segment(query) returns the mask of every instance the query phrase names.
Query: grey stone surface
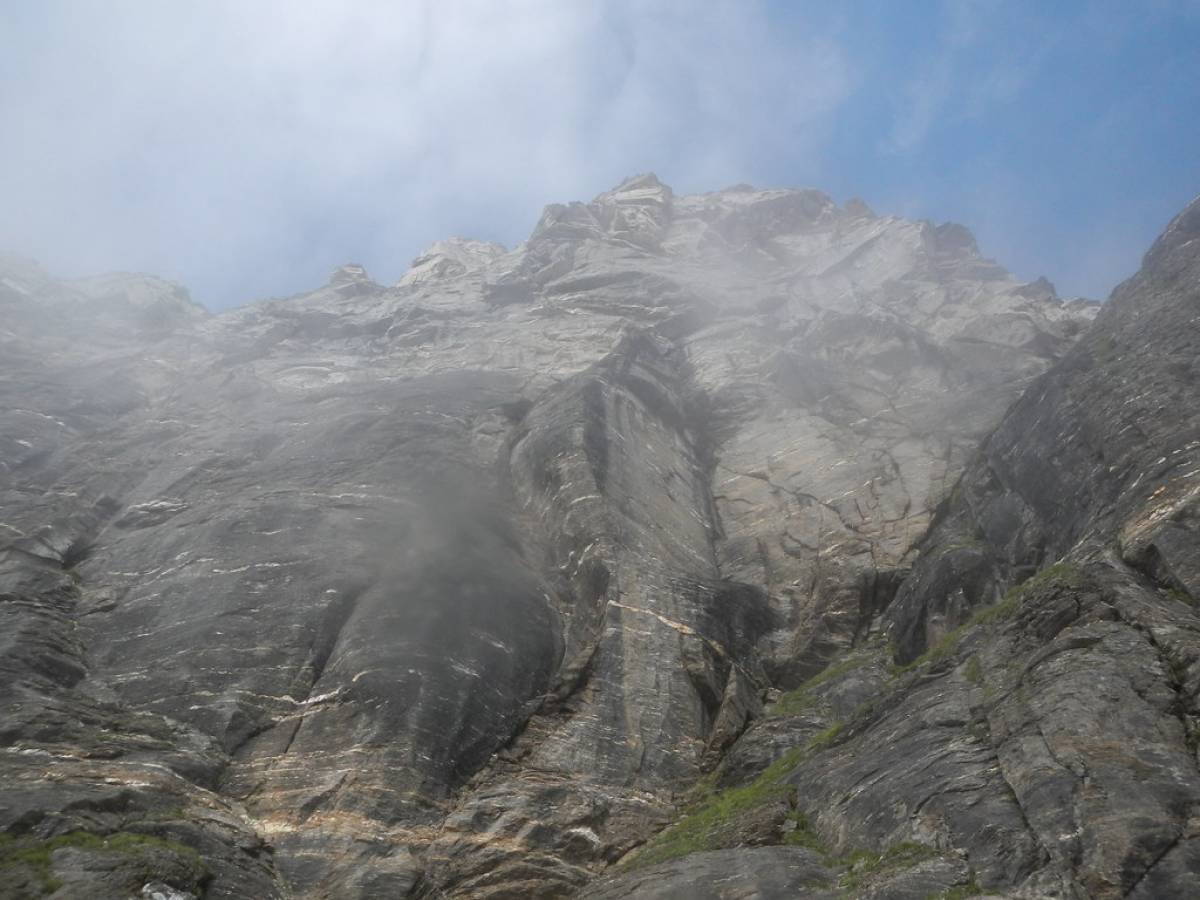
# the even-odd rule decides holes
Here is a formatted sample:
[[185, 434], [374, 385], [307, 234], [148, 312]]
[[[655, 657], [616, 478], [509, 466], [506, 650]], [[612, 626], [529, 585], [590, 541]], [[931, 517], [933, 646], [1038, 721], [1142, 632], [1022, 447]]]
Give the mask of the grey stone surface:
[[901, 671], [888, 698], [850, 719], [837, 746], [802, 762], [791, 777], [804, 807], [830, 843], [876, 845], [907, 839], [963, 848], [982, 884], [1041, 897], [1188, 897], [1200, 889], [1197, 859], [1197, 699], [1200, 622], [1188, 573], [1200, 550], [1193, 525], [1200, 486], [1196, 361], [1200, 352], [1200, 203], [1177, 216], [1146, 256], [1142, 271], [1119, 288], [1076, 349], [1028, 389], [983, 446], [938, 514], [914, 567], [887, 613]]
[[[72, 833], [143, 835], [196, 850], [207, 868], [202, 884], [164, 864], [127, 888], [252, 897], [836, 896], [859, 854], [918, 843], [935, 856], [862, 876], [864, 896], [921, 896], [978, 884], [1006, 896], [1183, 896], [1195, 875], [1194, 618], [1185, 598], [1195, 594], [1196, 225], [1186, 212], [1148, 255], [1146, 269], [1104, 307], [1060, 299], [1045, 280], [1024, 285], [981, 256], [965, 228], [876, 216], [861, 202], [840, 208], [819, 192], [743, 188], [684, 197], [642, 175], [589, 202], [548, 207], [527, 242], [513, 249], [458, 239], [437, 243], [391, 288], [349, 264], [313, 293], [209, 316], [173, 284], [133, 274], [59, 282], [24, 260], [0, 259], [0, 665], [5, 784], [0, 822], [21, 854]], [[786, 776], [818, 847], [715, 847], [642, 871], [633, 852], [682, 815], [701, 778], [717, 792], [752, 782], [773, 759], [803, 749]], [[997, 615], [940, 641], [1021, 579], [1070, 552], [1073, 567], [1029, 586]], [[104, 852], [53, 851], [54, 877], [103, 883]], [[28, 862], [4, 868], [2, 877], [37, 879]], [[820, 683], [774, 701], [833, 663]]]
[[758, 847], [738, 850], [721, 850], [693, 854], [684, 858], [624, 875], [602, 879], [577, 896], [591, 900], [617, 900], [621, 898], [642, 898], [650, 900], [764, 900], [768, 898], [803, 897], [812, 900], [832, 900], [839, 896], [835, 881], [817, 853], [800, 848]]

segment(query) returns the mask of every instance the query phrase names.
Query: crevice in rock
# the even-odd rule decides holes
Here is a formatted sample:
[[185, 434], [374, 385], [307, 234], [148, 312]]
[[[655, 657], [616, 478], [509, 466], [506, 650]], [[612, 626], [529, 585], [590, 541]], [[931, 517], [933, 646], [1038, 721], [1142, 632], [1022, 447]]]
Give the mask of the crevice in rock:
[[1122, 896], [1127, 898], [1133, 895], [1142, 883], [1153, 871], [1188, 835], [1182, 827], [1176, 837], [1151, 861], [1133, 884]]
[[357, 589], [338, 596], [325, 610], [320, 622], [315, 629], [301, 673], [304, 677], [303, 696], [291, 698], [301, 707], [299, 712], [280, 718], [267, 718], [247, 725], [243, 733], [237, 735], [234, 725], [239, 717], [235, 714], [225, 735], [226, 753], [232, 763], [255, 739], [285, 723], [294, 723], [279, 757], [287, 754], [304, 722], [307, 704], [322, 677], [343, 630], [356, 609], [362, 590]]
[[991, 720], [988, 714], [987, 707], [1011, 696], [1011, 691], [1002, 698], [992, 698], [979, 707], [969, 706], [973, 724], [977, 723], [981, 726], [985, 736], [987, 749], [1001, 784], [1024, 829], [1037, 851], [1037, 858], [1030, 861], [1030, 869], [1020, 877], [1026, 876], [1049, 863], [1057, 864], [1056, 858], [1030, 820], [1020, 797], [1010, 779], [993, 734]]
[[[1185, 673], [1180, 668], [1186, 664], [1160, 642], [1153, 629], [1139, 619], [1136, 613], [1125, 603], [1117, 602], [1112, 604], [1112, 608], [1121, 622], [1139, 632], [1154, 650], [1165, 677], [1165, 681], [1176, 697], [1169, 710], [1180, 722], [1185, 738], [1185, 751], [1200, 773], [1200, 760], [1197, 753], [1197, 748], [1187, 743], [1197, 731], [1190, 718], [1200, 717], [1200, 710], [1185, 685]], [[1158, 590], [1167, 586], [1157, 579], [1153, 572], [1119, 559], [1113, 554], [1109, 554], [1108, 563], [1118, 570], [1128, 573], [1144, 589], [1157, 595]]]
[[854, 632], [852, 646], [858, 647], [867, 636], [872, 625], [877, 617], [892, 604], [900, 587], [911, 572], [909, 569], [887, 569], [873, 568], [859, 574], [859, 598], [858, 619]]
[[583, 450], [590, 464], [597, 491], [604, 494], [607, 483], [608, 465], [607, 402], [605, 384], [600, 378], [593, 378], [586, 383], [581, 392], [584, 421], [583, 430]]
[[362, 589], [357, 589], [338, 595], [326, 608], [309, 649], [307, 665], [310, 671], [308, 692], [300, 702], [308, 700], [323, 676], [328, 663], [345, 627], [354, 613], [362, 593]]
[[92, 551], [92, 545], [89, 540], [81, 536], [72, 541], [62, 556], [61, 564], [64, 570], [71, 570], [87, 559]]

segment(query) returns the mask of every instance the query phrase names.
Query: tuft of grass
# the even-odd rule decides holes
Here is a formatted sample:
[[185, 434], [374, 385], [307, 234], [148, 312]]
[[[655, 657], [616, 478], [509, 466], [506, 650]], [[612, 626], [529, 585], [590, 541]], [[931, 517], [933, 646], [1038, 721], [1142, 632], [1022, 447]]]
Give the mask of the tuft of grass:
[[793, 846], [799, 846], [822, 853], [826, 852], [824, 845], [804, 814], [798, 810], [792, 810], [786, 821], [795, 823], [795, 828], [785, 832], [783, 844]]
[[982, 666], [977, 655], [973, 655], [968, 662], [965, 672], [965, 676], [969, 682], [978, 686], [983, 684], [984, 680], [984, 675]]
[[804, 749], [809, 752], [816, 752], [830, 746], [837, 741], [843, 729], [843, 723], [837, 722], [818, 733], [811, 738]]
[[1002, 600], [997, 603], [978, 610], [963, 624], [945, 634], [935, 645], [920, 656], [904, 665], [891, 665], [890, 670], [893, 677], [898, 677], [916, 669], [948, 659], [956, 653], [959, 641], [969, 631], [977, 627], [1010, 620], [1014, 617], [1029, 592], [1036, 589], [1054, 586], [1070, 589], [1080, 589], [1086, 582], [1086, 576], [1079, 568], [1067, 563], [1058, 563], [1043, 570], [1020, 584], [1009, 589]]
[[973, 873], [967, 884], [950, 889], [935, 896], [932, 900], [965, 900], [983, 895], [984, 891], [977, 881]]
[[1166, 592], [1168, 597], [1173, 600], [1183, 603], [1190, 606], [1194, 606], [1198, 603], [1190, 594], [1182, 590], [1175, 588], [1169, 588]]
[[890, 668], [891, 675], [895, 678], [917, 669], [949, 658], [956, 652], [958, 641], [971, 625], [965, 624], [947, 633], [931, 648], [905, 665], [893, 664]]
[[874, 853], [867, 851], [855, 851], [842, 858], [839, 862], [848, 868], [839, 881], [839, 887], [844, 890], [858, 892], [879, 875], [910, 868], [921, 862], [940, 855], [936, 849], [925, 845], [912, 842], [904, 842], [892, 846], [882, 853]]
[[794, 689], [783, 694], [767, 711], [767, 716], [780, 717], [797, 715], [810, 709], [817, 704], [817, 699], [812, 692], [818, 687], [864, 665], [868, 661], [856, 654], [829, 665], [823, 670]]
[[[784, 800], [791, 805], [794, 800], [794, 788], [782, 781], [804, 758], [829, 746], [837, 740], [843, 729], [842, 723], [836, 723], [814, 735], [805, 745], [791, 749], [765, 769], [751, 783], [700, 796], [676, 823], [669, 826], [653, 838], [625, 865], [629, 868], [639, 868], [681, 857], [697, 851], [720, 849], [726, 845], [730, 827], [738, 817], [774, 801]], [[792, 809], [786, 818], [798, 825], [783, 838], [784, 843], [803, 846], [825, 853], [825, 849], [806, 818], [798, 810]]]
[[983, 608], [975, 612], [968, 621], [967, 626], [970, 627], [1006, 621], [1014, 618], [1020, 606], [1020, 596], [1014, 595], [1011, 589], [1003, 599], [997, 603]]
[[702, 850], [720, 849], [724, 832], [738, 816], [777, 800], [791, 800], [793, 788], [781, 780], [801, 761], [808, 747], [794, 748], [771, 764], [753, 781], [745, 785], [724, 790], [705, 797], [685, 813], [681, 819], [651, 839], [630, 863], [630, 867], [642, 867], [673, 859]]
[[26, 843], [8, 834], [0, 835], [0, 873], [23, 868], [28, 870], [44, 895], [52, 894], [62, 886], [62, 882], [53, 875], [50, 855], [52, 850], [46, 846], [47, 842]]
[[1005, 599], [1023, 599], [1028, 592], [1034, 589], [1055, 586], [1076, 589], [1083, 587], [1088, 580], [1082, 569], [1070, 563], [1060, 562], [1043, 569], [1024, 581], [1010, 589], [1005, 595]]
[[720, 769], [718, 765], [699, 779], [689, 790], [685, 796], [689, 798], [686, 802], [689, 806], [701, 801], [714, 793], [720, 774]]
[[773, 704], [766, 709], [765, 714], [769, 717], [788, 717], [800, 715], [816, 706], [818, 701], [806, 684], [785, 693]]
[[982, 609], [975, 613], [967, 623], [968, 627], [1012, 619], [1028, 595], [1033, 590], [1052, 587], [1060, 587], [1070, 589], [1080, 589], [1087, 583], [1086, 574], [1079, 568], [1069, 563], [1057, 563], [1044, 569], [1022, 582], [1010, 588], [999, 603]]
[[888, 695], [880, 695], [864, 701], [856, 706], [848, 721], [858, 723], [873, 717], [889, 700]]

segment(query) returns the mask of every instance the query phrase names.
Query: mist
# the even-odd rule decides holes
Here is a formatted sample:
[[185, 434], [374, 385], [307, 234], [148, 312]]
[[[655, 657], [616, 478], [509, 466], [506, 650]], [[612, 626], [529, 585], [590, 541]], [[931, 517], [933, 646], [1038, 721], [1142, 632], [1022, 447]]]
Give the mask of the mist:
[[[1159, 115], [1164, 99], [1197, 105], [1196, 86], [1182, 67], [1198, 28], [1195, 4], [1162, 3], [1134, 15], [1115, 4], [1046, 14], [1026, 5], [950, 1], [923, 13], [889, 13], [861, 3], [823, 10], [768, 3], [648, 3], [564, 4], [527, 0], [506, 3], [182, 4], [60, 2], [11, 6], [0, 13], [0, 114], [9, 127], [0, 152], [0, 248], [37, 258], [60, 276], [115, 270], [146, 271], [182, 282], [211, 309], [311, 289], [337, 264], [359, 260], [382, 284], [394, 281], [425, 246], [455, 234], [513, 245], [525, 239], [544, 204], [590, 198], [630, 174], [652, 170], [679, 191], [707, 191], [735, 184], [820, 187], [841, 201], [860, 194], [882, 213], [960, 221], [975, 229], [984, 250], [1024, 278], [1048, 275], [1065, 295], [1104, 297], [1197, 181], [1196, 126]], [[1136, 67], [1140, 77], [1097, 105], [1085, 84]], [[1080, 161], [1080, 144], [1106, 148]]]

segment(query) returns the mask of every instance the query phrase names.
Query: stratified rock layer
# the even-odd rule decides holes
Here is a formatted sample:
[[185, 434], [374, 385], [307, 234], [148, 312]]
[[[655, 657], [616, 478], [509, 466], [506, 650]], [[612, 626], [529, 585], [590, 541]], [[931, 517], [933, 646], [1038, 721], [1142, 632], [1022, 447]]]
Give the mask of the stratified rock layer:
[[209, 317], [177, 287], [142, 275], [59, 282], [19, 259], [0, 265], [0, 595], [4, 755], [4, 888], [17, 896], [54, 889], [117, 897], [160, 889], [216, 897], [836, 896], [909, 897], [984, 889], [1013, 896], [1186, 896], [1197, 878], [1195, 745], [1196, 513], [1197, 212], [1180, 216], [1088, 331], [1096, 306], [1059, 300], [1045, 280], [1023, 285], [980, 256], [966, 229], [876, 216], [861, 202], [840, 208], [816, 191], [730, 190], [685, 197], [642, 175], [587, 204], [548, 207], [527, 243], [513, 249], [459, 239], [437, 243], [390, 289], [348, 264], [316, 292]]

